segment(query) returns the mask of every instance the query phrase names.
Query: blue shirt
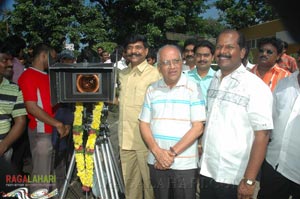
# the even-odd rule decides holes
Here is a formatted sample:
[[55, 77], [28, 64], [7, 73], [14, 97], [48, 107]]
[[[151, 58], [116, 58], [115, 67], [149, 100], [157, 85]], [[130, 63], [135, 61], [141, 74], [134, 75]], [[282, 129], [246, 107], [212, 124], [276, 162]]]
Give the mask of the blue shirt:
[[187, 72], [186, 74], [188, 78], [195, 82], [199, 85], [200, 85], [201, 89], [202, 95], [205, 101], [205, 105], [207, 101], [207, 91], [216, 71], [214, 71], [211, 67], [209, 70], [206, 76], [202, 78], [198, 73], [197, 70], [197, 68], [195, 68], [192, 70]]

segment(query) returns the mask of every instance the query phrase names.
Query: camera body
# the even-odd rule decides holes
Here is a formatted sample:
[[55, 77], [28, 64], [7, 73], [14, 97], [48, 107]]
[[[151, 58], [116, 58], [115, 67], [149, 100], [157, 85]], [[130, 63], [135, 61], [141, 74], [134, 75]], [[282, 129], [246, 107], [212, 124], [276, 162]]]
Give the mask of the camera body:
[[97, 102], [102, 101], [106, 102], [113, 101], [115, 96], [116, 74], [115, 68], [112, 63], [79, 63], [69, 64], [57, 63], [49, 67], [49, 72], [51, 89], [51, 101], [52, 105], [59, 103], [82, 102]]

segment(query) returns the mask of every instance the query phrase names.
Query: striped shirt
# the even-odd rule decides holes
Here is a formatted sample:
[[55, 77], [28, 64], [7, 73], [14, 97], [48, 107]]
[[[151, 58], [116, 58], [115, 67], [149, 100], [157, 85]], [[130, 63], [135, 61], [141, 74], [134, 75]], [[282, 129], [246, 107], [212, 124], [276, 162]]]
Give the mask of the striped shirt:
[[264, 76], [261, 76], [258, 71], [258, 65], [255, 65], [251, 70], [251, 72], [255, 74], [259, 77], [270, 87], [271, 91], [273, 91], [274, 90], [276, 86], [279, 81], [280, 80], [290, 75], [291, 73], [288, 71], [279, 67], [278, 64], [276, 64], [271, 68], [268, 70]]
[[[201, 88], [194, 82], [188, 79], [183, 73], [180, 79], [176, 86], [170, 89], [162, 79], [154, 83], [148, 88], [142, 110], [139, 119], [145, 122], [150, 123], [150, 127], [154, 138], [158, 144], [162, 149], [168, 149], [176, 144], [192, 127], [192, 122], [197, 121], [205, 121], [206, 117], [205, 110], [205, 104], [201, 92]], [[191, 146], [175, 158], [174, 162], [171, 167], [171, 169], [185, 170], [197, 168], [198, 155], [197, 146], [197, 140]], [[149, 164], [153, 165], [155, 161], [155, 156], [149, 152], [148, 161]]]
[[26, 111], [24, 103], [23, 98], [22, 92], [20, 90], [18, 85], [14, 83], [8, 81], [7, 79], [3, 78], [3, 80], [0, 84], [0, 135], [8, 133], [11, 127], [11, 120], [16, 117], [26, 115]]

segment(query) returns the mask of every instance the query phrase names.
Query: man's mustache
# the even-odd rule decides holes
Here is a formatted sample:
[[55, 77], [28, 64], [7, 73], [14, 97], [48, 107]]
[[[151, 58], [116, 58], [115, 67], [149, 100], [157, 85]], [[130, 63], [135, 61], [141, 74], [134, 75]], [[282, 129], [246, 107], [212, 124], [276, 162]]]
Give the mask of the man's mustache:
[[186, 58], [187, 59], [191, 59], [195, 57], [191, 55], [187, 55]]
[[226, 58], [230, 59], [231, 57], [231, 55], [226, 55], [220, 54], [216, 56], [219, 58], [223, 58], [221, 57]]
[[206, 64], [208, 62], [206, 61], [199, 61], [196, 63], [202, 64]]
[[262, 59], [267, 59], [267, 57], [263, 55], [258, 58]]
[[137, 56], [138, 57], [142, 55], [136, 53], [132, 53], [132, 54], [127, 55], [128, 57]]

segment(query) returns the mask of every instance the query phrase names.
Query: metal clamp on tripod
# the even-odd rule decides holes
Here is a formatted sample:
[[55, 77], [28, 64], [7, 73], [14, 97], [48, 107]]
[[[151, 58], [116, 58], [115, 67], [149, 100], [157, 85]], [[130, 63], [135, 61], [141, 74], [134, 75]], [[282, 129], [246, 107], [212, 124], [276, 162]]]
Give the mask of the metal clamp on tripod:
[[[95, 196], [101, 199], [115, 199], [124, 198], [124, 186], [117, 162], [113, 154], [113, 150], [109, 136], [109, 128], [108, 124], [106, 120], [108, 113], [108, 107], [104, 105], [102, 112], [102, 120], [100, 128], [100, 132], [96, 139], [95, 146], [95, 150], [93, 155], [94, 163], [94, 169], [95, 171], [93, 179], [93, 184], [92, 191]], [[74, 150], [68, 170], [65, 182], [61, 194], [60, 199], [64, 199], [66, 195], [74, 170], [76, 162], [75, 159], [75, 152]], [[84, 126], [85, 131], [88, 131], [90, 127], [91, 115], [88, 110], [91, 104], [85, 104], [85, 108], [83, 116]]]

